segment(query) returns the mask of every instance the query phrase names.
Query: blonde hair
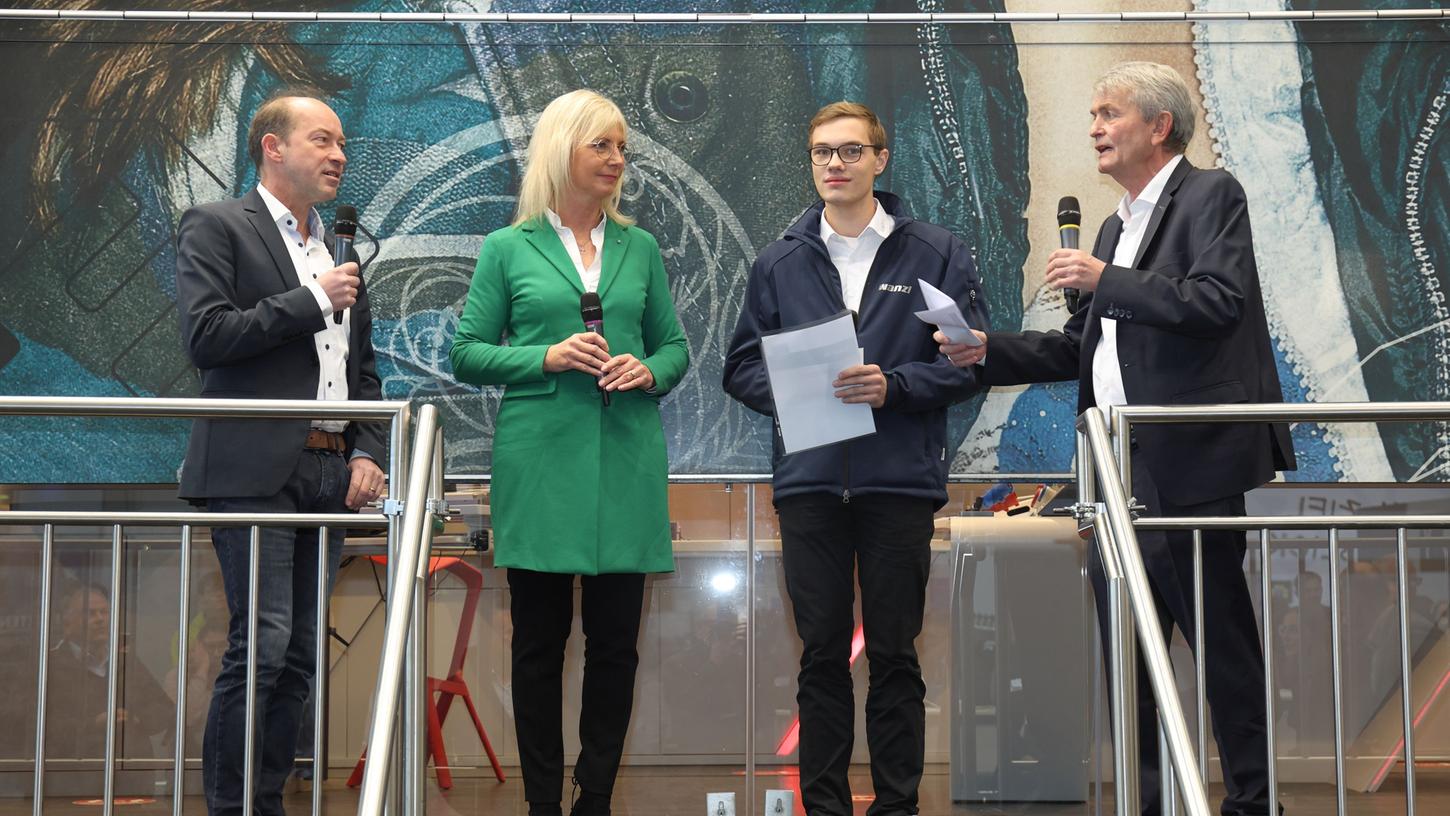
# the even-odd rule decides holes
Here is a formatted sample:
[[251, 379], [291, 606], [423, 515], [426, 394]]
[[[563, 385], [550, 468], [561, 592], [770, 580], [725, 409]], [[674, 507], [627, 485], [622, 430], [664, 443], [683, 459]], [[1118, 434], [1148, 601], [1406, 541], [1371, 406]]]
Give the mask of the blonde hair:
[[[628, 135], [628, 127], [618, 106], [607, 98], [593, 91], [582, 89], [563, 94], [550, 102], [539, 116], [529, 143], [524, 173], [513, 223], [517, 225], [542, 215], [546, 209], [559, 210], [566, 192], [572, 188], [571, 165], [574, 150], [616, 128]], [[606, 216], [623, 227], [633, 224], [635, 220], [619, 212], [623, 179], [622, 174], [612, 193], [602, 204]]]

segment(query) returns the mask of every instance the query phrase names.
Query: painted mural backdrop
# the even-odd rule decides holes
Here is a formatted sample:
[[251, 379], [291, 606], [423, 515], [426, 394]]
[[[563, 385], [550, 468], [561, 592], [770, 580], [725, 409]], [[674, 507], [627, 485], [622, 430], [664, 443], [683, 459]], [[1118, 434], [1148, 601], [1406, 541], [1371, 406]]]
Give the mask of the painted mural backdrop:
[[[820, 104], [842, 98], [865, 100], [888, 121], [894, 157], [882, 184], [902, 195], [915, 216], [952, 227], [973, 247], [986, 281], [995, 328], [1061, 323], [1062, 311], [1024, 294], [1032, 102], [1019, 73], [1019, 49], [1008, 26], [585, 26], [8, 23], [0, 47], [0, 201], [0, 394], [189, 396], [198, 382], [180, 349], [174, 300], [174, 226], [185, 207], [246, 192], [257, 181], [244, 147], [249, 113], [278, 85], [304, 81], [328, 90], [347, 131], [349, 164], [340, 199], [358, 207], [385, 397], [434, 401], [445, 416], [450, 474], [487, 473], [498, 391], [461, 385], [451, 378], [446, 354], [479, 249], [488, 232], [509, 222], [531, 119], [557, 93], [585, 85], [615, 98], [633, 127], [625, 208], [658, 237], [694, 362], [686, 381], [662, 404], [675, 473], [767, 472], [769, 427], [719, 391], [720, 366], [752, 258], [813, 200], [804, 154], [804, 124]], [[1450, 314], [1444, 272], [1447, 151], [1441, 122], [1449, 90], [1444, 26], [1411, 22], [1351, 27], [1280, 24], [1194, 26], [1191, 43], [1216, 155], [1247, 187], [1287, 399], [1450, 399]], [[0, 431], [0, 482], [173, 481], [183, 452], [185, 422], [5, 419]], [[956, 471], [1055, 472], [1070, 465], [1073, 385], [996, 391], [953, 410]], [[1296, 430], [1303, 479], [1445, 479], [1450, 428], [1423, 426]], [[699, 11], [1002, 11], [996, 2], [696, 2]], [[332, 7], [377, 10], [669, 11], [680, 7], [667, 2], [339, 3]], [[1203, 10], [1234, 10], [1247, 4], [1201, 0]], [[210, 0], [189, 7], [234, 7]]]

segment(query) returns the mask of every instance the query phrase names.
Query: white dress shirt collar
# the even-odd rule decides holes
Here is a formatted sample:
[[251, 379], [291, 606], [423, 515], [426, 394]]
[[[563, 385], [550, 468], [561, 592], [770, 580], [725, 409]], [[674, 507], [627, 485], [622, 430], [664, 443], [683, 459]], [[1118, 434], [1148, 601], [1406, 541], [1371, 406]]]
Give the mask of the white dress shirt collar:
[[872, 217], [860, 235], [853, 237], [841, 235], [832, 228], [827, 219], [823, 209], [820, 221], [820, 237], [830, 250], [833, 238], [848, 246], [852, 246], [869, 231], [874, 233], [877, 238], [884, 240], [893, 231], [895, 224], [895, 219], [886, 212], [880, 201], [875, 199], [876, 206]]
[[597, 291], [601, 276], [604, 235], [607, 217], [602, 213], [600, 220], [590, 232], [590, 238], [595, 250], [594, 256], [588, 267], [584, 266], [579, 248], [571, 229], [563, 225], [558, 213], [547, 207], [544, 212], [547, 219], [556, 232], [573, 262], [585, 291]]
[[[295, 217], [287, 207], [259, 182], [257, 189], [268, 209], [270, 215], [275, 223], [300, 235], [300, 230], [295, 222]], [[324, 233], [320, 216], [315, 208], [310, 208], [308, 215], [308, 228], [309, 238], [314, 238], [320, 242], [324, 240]]]
[[1150, 209], [1156, 204], [1174, 170], [1185, 158], [1180, 154], [1175, 156], [1158, 171], [1135, 199], [1126, 193], [1119, 202], [1117, 213], [1125, 226], [1134, 214], [1142, 212], [1145, 208]]

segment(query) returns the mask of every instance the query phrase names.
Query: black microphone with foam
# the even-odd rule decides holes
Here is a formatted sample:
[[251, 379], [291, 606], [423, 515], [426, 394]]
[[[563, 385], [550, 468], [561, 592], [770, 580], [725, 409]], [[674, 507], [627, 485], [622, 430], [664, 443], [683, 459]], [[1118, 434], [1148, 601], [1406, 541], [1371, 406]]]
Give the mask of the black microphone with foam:
[[[357, 213], [356, 208], [349, 205], [339, 205], [336, 209], [333, 231], [334, 235], [333, 256], [335, 264], [340, 265], [349, 261], [357, 229]], [[334, 311], [334, 320], [335, 324], [341, 325], [343, 321], [343, 310]]]
[[[1057, 210], [1057, 219], [1061, 249], [1079, 249], [1081, 214], [1079, 202], [1075, 197], [1065, 196], [1060, 199]], [[1076, 288], [1066, 287], [1062, 289], [1067, 307], [1070, 312], [1076, 312], [1079, 304], [1080, 294]]]
[[[604, 328], [601, 300], [596, 292], [583, 292], [580, 297], [580, 313], [586, 330], [603, 336]], [[596, 380], [596, 387], [601, 393], [603, 405], [607, 407], [610, 403], [610, 393], [598, 385]]]

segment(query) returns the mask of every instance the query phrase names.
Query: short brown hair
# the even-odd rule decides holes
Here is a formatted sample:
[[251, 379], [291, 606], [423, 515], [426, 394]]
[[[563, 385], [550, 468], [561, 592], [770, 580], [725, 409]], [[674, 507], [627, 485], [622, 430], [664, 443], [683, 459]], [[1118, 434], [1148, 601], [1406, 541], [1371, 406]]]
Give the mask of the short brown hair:
[[261, 170], [263, 154], [261, 142], [264, 136], [269, 133], [274, 134], [284, 140], [290, 135], [295, 122], [292, 100], [299, 98], [308, 98], [326, 102], [319, 90], [311, 87], [302, 86], [284, 88], [272, 93], [254, 114], [249, 127], [248, 138], [248, 152], [257, 170]]
[[838, 101], [827, 105], [819, 109], [811, 120], [808, 132], [808, 142], [810, 137], [819, 126], [840, 118], [857, 118], [866, 122], [872, 144], [885, 148], [888, 144], [885, 128], [872, 110], [863, 104], [847, 101]]

